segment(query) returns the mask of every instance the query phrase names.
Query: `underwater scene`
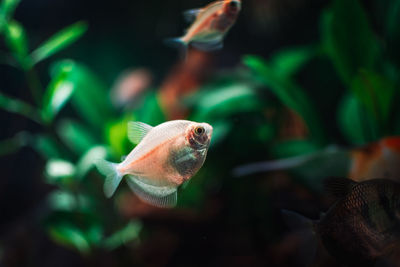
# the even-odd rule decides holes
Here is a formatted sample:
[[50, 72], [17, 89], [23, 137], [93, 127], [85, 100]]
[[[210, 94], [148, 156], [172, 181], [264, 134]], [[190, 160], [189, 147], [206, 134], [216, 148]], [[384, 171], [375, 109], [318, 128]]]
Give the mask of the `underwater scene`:
[[140, 267], [253, 266], [357, 266], [400, 267], [400, 0], [159, 0], [141, 1], [115, 0], [0, 0], [0, 262], [1, 267], [38, 266], [42, 267], [65, 266], [136, 266]]

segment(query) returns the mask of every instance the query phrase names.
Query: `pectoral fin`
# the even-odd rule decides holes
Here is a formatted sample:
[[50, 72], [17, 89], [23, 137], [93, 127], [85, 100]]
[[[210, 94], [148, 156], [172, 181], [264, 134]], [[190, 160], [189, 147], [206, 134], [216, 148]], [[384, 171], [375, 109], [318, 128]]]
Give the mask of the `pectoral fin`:
[[129, 122], [128, 125], [128, 138], [132, 143], [137, 144], [142, 140], [153, 127], [147, 124], [140, 122]]
[[127, 182], [132, 191], [143, 201], [150, 204], [158, 207], [167, 208], [171, 208], [176, 206], [177, 200], [177, 189], [174, 187], [169, 187], [165, 186], [165, 187], [150, 185], [143, 182], [135, 176], [128, 176]]

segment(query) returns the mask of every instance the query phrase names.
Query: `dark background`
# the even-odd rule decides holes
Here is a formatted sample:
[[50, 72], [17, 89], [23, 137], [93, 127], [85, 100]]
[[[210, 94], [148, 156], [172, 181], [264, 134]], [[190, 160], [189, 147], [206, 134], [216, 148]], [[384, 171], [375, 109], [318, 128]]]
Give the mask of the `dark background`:
[[[7, 266], [296, 266], [301, 259], [296, 257], [295, 241], [290, 235], [280, 216], [280, 209], [285, 208], [297, 209], [314, 218], [330, 205], [325, 198], [299, 183], [294, 183], [286, 173], [263, 174], [235, 180], [229, 175], [231, 166], [264, 158], [263, 146], [257, 148], [255, 144], [241, 153], [241, 144], [228, 139], [218, 149], [210, 152], [207, 161], [220, 175], [217, 182], [206, 187], [206, 198], [200, 207], [165, 211], [155, 210], [139, 216], [145, 226], [140, 235], [140, 241], [109, 251], [97, 248], [85, 255], [55, 243], [44, 231], [42, 219], [48, 212], [45, 202], [46, 196], [56, 187], [44, 183], [42, 175], [45, 162], [31, 147], [24, 147], [14, 153], [0, 157], [0, 265]], [[25, 26], [31, 47], [36, 47], [44, 40], [60, 29], [79, 20], [85, 20], [89, 26], [88, 32], [76, 43], [56, 55], [52, 59], [70, 58], [86, 64], [111, 87], [117, 76], [126, 69], [144, 67], [152, 71], [154, 88], [160, 86], [180, 58], [177, 51], [163, 44], [163, 39], [180, 35], [186, 25], [181, 15], [184, 10], [205, 5], [206, 1], [137, 1], [115, 0], [111, 1], [69, 0], [22, 0], [15, 13], [15, 19]], [[217, 71], [240, 66], [242, 55], [255, 54], [265, 58], [282, 48], [315, 43], [320, 37], [319, 21], [322, 10], [331, 3], [327, 0], [243, 0], [241, 13], [237, 22], [226, 38], [224, 48], [220, 51], [213, 53], [214, 67]], [[26, 85], [20, 71], [0, 64], [0, 77], [1, 91], [17, 98], [31, 101], [26, 92]], [[23, 129], [34, 133], [41, 130], [40, 126], [21, 117], [0, 110], [0, 139], [7, 139]], [[367, 0], [363, 4], [369, 12], [373, 28], [380, 31], [379, 10]], [[51, 61], [43, 61], [37, 67], [38, 75], [46, 84], [50, 79], [48, 71]], [[335, 126], [328, 121], [324, 122], [338, 143], [346, 145]], [[327, 109], [327, 120], [333, 116], [329, 112], [330, 107], [316, 101], [316, 105]], [[61, 114], [75, 116], [74, 111], [67, 107]], [[307, 73], [298, 77], [307, 81], [311, 77]], [[332, 105], [337, 101], [338, 95], [333, 92]], [[1, 50], [5, 50], [5, 44], [0, 43]]]

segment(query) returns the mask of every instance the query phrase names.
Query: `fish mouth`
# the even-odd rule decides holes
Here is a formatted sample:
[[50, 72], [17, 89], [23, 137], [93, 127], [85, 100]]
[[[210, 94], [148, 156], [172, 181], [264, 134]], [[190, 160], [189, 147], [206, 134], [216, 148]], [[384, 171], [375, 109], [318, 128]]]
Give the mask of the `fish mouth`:
[[206, 128], [206, 132], [209, 142], [211, 139], [211, 137], [213, 132], [213, 128], [210, 124], [206, 123], [204, 123], [205, 128], [204, 126], [205, 130]]

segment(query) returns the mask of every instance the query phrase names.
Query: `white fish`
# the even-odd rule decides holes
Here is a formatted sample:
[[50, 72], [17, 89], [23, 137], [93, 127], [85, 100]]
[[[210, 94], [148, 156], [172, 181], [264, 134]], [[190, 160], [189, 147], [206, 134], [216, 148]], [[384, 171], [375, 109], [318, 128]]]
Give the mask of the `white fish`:
[[209, 146], [213, 129], [212, 126], [206, 123], [200, 123], [184, 120], [175, 120], [163, 123], [155, 127], [139, 122], [132, 122], [128, 123], [128, 137], [133, 143], [138, 144], [127, 156], [121, 163], [113, 163], [103, 160], [96, 163], [97, 167], [100, 172], [107, 176], [104, 185], [104, 192], [107, 197], [111, 197], [124, 176], [127, 175], [127, 181], [129, 186], [136, 195], [143, 201], [158, 207], [172, 207], [176, 205], [177, 199], [177, 187], [192, 177], [201, 167], [204, 163]]

